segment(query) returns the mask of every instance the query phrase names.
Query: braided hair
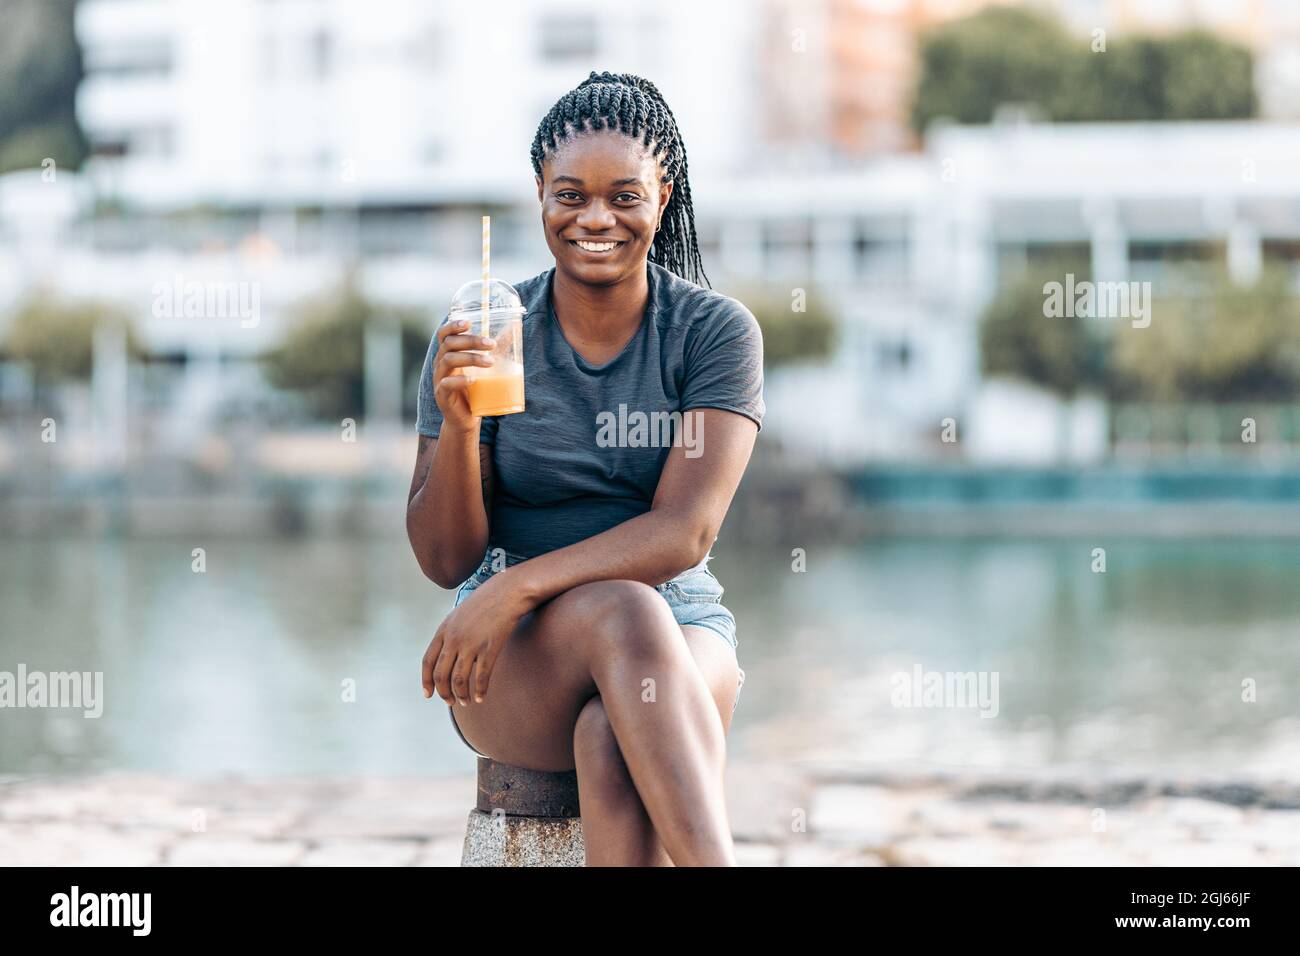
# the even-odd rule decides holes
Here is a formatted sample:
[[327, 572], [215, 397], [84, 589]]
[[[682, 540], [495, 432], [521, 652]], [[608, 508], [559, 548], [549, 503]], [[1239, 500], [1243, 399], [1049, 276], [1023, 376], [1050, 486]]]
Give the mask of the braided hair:
[[675, 184], [648, 254], [648, 259], [697, 284], [708, 285], [698, 246], [688, 176], [686, 151], [673, 114], [653, 83], [636, 75], [591, 72], [586, 80], [558, 100], [539, 124], [531, 149], [532, 168], [540, 178], [544, 158], [558, 149], [560, 141], [585, 130], [617, 129], [634, 138], [640, 137], [665, 170], [660, 182]]

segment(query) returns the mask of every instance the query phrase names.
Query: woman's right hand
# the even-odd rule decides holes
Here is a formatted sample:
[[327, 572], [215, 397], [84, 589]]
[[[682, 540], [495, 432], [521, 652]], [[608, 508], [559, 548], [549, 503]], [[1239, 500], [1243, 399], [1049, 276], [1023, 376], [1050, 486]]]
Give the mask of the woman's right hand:
[[468, 350], [489, 349], [495, 344], [491, 338], [469, 334], [469, 320], [459, 319], [445, 322], [436, 331], [439, 345], [432, 371], [434, 398], [444, 418], [444, 424], [460, 430], [470, 431], [480, 426], [481, 418], [471, 414], [467, 390], [471, 381], [456, 370], [468, 366], [490, 367], [494, 361], [491, 355]]

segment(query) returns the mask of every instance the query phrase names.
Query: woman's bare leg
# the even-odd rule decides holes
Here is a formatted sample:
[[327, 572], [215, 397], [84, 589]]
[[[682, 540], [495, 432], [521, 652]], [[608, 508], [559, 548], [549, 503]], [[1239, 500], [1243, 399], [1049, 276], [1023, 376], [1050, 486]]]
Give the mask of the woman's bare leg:
[[734, 865], [734, 851], [723, 797], [724, 727], [707, 683], [665, 600], [652, 588], [633, 581], [604, 581], [578, 586], [524, 617], [498, 657], [485, 701], [455, 708], [461, 730], [477, 749], [503, 762], [539, 770], [574, 769], [574, 728], [586, 703], [598, 693], [632, 780], [663, 846], [677, 865]]
[[584, 706], [574, 729], [574, 756], [578, 778], [586, 859], [587, 866], [665, 867], [673, 865], [657, 834], [632, 780], [598, 694]]
[[[582, 816], [587, 865], [592, 866], [672, 866], [633, 782], [599, 695], [586, 703], [574, 729], [574, 753], [582, 805]], [[738, 687], [738, 672], [734, 653], [714, 631], [690, 625], [681, 628], [697, 665], [709, 686], [725, 732], [729, 727]]]

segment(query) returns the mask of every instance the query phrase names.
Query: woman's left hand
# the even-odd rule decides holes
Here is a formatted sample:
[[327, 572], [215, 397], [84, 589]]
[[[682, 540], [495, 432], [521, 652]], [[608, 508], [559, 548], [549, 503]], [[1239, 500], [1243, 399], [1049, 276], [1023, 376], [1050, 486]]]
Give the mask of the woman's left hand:
[[513, 632], [519, 618], [531, 610], [517, 588], [512, 585], [513, 578], [507, 569], [493, 575], [477, 588], [444, 619], [423, 657], [421, 673], [425, 697], [430, 698], [435, 691], [448, 705], [458, 702], [466, 706], [472, 701], [482, 702], [488, 689], [491, 673], [500, 651]]

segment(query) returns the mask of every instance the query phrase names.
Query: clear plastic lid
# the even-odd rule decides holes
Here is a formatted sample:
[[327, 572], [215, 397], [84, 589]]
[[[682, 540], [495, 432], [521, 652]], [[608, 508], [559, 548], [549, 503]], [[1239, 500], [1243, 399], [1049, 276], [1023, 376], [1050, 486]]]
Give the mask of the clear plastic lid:
[[[489, 310], [492, 315], [518, 314], [522, 316], [526, 311], [517, 292], [510, 284], [498, 279], [489, 279]], [[482, 295], [483, 283], [480, 278], [466, 283], [458, 289], [454, 296], [449, 310], [451, 314], [462, 312], [479, 312], [482, 308]]]

